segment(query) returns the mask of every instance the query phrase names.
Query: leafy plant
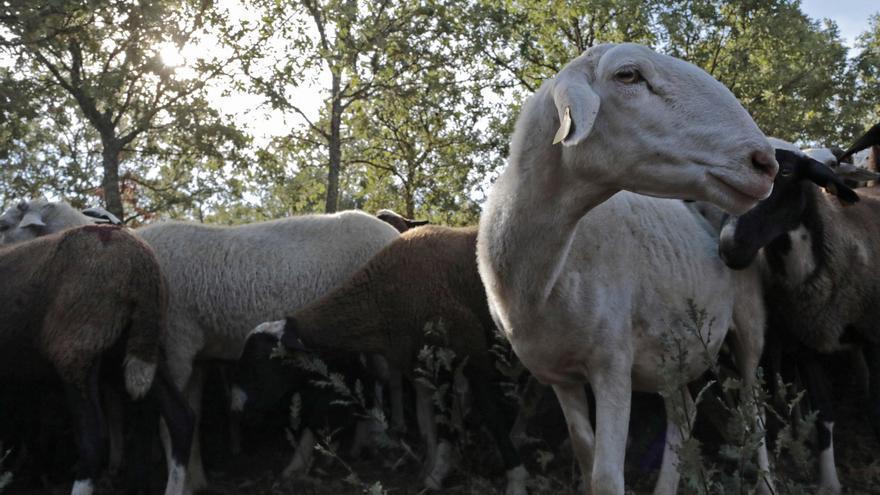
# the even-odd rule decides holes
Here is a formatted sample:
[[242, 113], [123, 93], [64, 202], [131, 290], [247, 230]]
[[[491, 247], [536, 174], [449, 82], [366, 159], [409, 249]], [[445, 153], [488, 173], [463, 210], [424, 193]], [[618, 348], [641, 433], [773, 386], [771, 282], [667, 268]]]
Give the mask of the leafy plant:
[[[758, 368], [751, 388], [747, 387], [743, 377], [729, 375], [711, 352], [708, 345], [715, 321], [707, 317], [706, 311], [696, 307], [692, 300], [688, 300], [686, 313], [689, 320], [682, 322], [682, 332], [668, 332], [665, 342], [661, 370], [666, 385], [662, 393], [664, 398], [673, 400], [673, 421], [682, 428], [686, 435], [678, 450], [679, 462], [678, 469], [687, 488], [698, 494], [729, 493], [747, 494], [755, 484], [772, 476], [774, 493], [802, 493], [805, 487], [778, 469], [771, 473], [761, 472], [754, 461], [758, 447], [765, 440], [775, 447], [770, 450], [772, 464], [778, 466], [784, 462], [792, 464], [805, 471], [811, 462], [807, 441], [812, 431], [815, 415], [792, 420], [792, 415], [803, 397], [803, 392], [791, 394], [793, 387], [778, 380], [782, 391], [782, 411], [778, 410], [767, 393], [762, 369]], [[712, 402], [726, 417], [722, 433], [725, 442], [718, 446], [718, 456], [708, 456], [701, 441], [692, 435], [697, 407]], [[710, 378], [690, 402], [684, 396], [684, 389], [678, 385], [686, 382], [685, 365], [692, 352], [700, 352], [707, 367]], [[777, 419], [782, 426], [774, 438], [770, 438], [762, 415], [756, 415], [754, 411], [763, 411]], [[695, 335], [702, 344], [701, 348], [693, 349], [688, 346]]]

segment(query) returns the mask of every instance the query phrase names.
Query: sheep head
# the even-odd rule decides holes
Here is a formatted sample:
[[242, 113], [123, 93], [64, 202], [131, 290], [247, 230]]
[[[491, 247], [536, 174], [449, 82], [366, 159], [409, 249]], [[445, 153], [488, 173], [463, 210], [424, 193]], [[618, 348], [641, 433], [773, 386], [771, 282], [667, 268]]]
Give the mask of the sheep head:
[[65, 202], [51, 202], [43, 198], [21, 202], [0, 215], [0, 243], [9, 244], [26, 241], [45, 235], [59, 232], [68, 228], [96, 223], [91, 218], [84, 215]]
[[719, 254], [728, 266], [735, 269], [741, 269], [750, 265], [761, 248], [779, 240], [784, 243], [788, 238], [787, 234], [804, 224], [805, 217], [813, 206], [810, 197], [814, 188], [814, 184], [824, 188], [846, 205], [859, 201], [858, 195], [844, 183], [844, 177], [836, 173], [829, 167], [800, 151], [795, 149], [776, 149], [776, 158], [780, 165], [772, 194], [754, 208], [738, 218], [732, 217], [727, 220], [720, 235]]
[[407, 218], [390, 209], [381, 209], [376, 213], [376, 217], [391, 225], [401, 233], [403, 233], [413, 228], [430, 223], [426, 220], [415, 220]]
[[232, 369], [231, 376], [233, 385], [230, 396], [230, 407], [232, 411], [242, 413], [248, 408], [256, 411], [265, 410], [275, 405], [289, 387], [288, 373], [281, 360], [272, 358], [284, 334], [285, 320], [264, 322], [251, 331], [247, 338], [238, 362]]
[[778, 165], [764, 135], [730, 91], [707, 73], [694, 65], [635, 44], [607, 44], [591, 48], [564, 67], [556, 77], [546, 82], [524, 109], [512, 145], [512, 152], [528, 153], [535, 145], [554, 145], [563, 168], [592, 183], [602, 184], [613, 190], [625, 190], [662, 197], [674, 197], [709, 201], [730, 212], [742, 213], [769, 195]]

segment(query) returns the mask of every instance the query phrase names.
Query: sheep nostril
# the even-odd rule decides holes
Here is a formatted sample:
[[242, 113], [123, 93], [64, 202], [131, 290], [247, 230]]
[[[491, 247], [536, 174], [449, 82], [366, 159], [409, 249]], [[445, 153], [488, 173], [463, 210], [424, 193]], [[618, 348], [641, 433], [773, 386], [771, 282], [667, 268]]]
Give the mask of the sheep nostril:
[[760, 173], [767, 175], [770, 179], [774, 178], [778, 170], [778, 163], [773, 156], [761, 151], [752, 153], [751, 160], [752, 166]]

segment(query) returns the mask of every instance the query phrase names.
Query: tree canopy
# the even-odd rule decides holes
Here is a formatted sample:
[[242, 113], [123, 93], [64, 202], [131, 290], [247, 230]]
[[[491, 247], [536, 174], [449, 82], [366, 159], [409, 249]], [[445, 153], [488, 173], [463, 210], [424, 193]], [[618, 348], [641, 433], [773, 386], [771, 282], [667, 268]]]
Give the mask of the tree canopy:
[[173, 0], [138, 2], [52, 0], [48, 2], [9, 0], [0, 7], [0, 204], [36, 195], [64, 198], [77, 205], [100, 203], [134, 224], [158, 215], [219, 222], [238, 222], [354, 207], [372, 210], [387, 207], [447, 224], [475, 223], [484, 191], [504, 161], [513, 118], [524, 97], [583, 50], [601, 42], [637, 42], [696, 63], [732, 89], [767, 134], [807, 144], [843, 144], [880, 118], [880, 14], [875, 13], [852, 49], [847, 48], [834, 22], [807, 17], [798, 0], [646, 0], [261, 0], [246, 3]]

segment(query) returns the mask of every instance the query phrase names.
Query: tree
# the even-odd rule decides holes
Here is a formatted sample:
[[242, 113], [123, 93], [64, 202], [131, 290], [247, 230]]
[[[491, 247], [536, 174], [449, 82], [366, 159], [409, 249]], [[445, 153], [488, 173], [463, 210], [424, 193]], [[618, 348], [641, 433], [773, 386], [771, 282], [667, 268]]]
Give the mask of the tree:
[[849, 110], [859, 116], [861, 125], [858, 132], [880, 121], [880, 12], [870, 17], [868, 30], [859, 36], [856, 45], [859, 50], [858, 55], [854, 58], [853, 67], [858, 83], [858, 97]]
[[813, 21], [803, 13], [798, 0], [774, 0], [763, 2], [740, 0], [721, 2], [714, 0], [669, 0], [648, 2], [592, 0], [542, 2], [534, 0], [482, 0], [494, 13], [483, 18], [479, 41], [484, 47], [486, 61], [504, 75], [498, 86], [535, 91], [539, 82], [559, 70], [563, 64], [597, 42], [638, 42], [697, 64], [728, 86], [740, 99], [764, 131], [781, 138], [802, 142], [827, 141], [829, 137], [844, 138], [854, 131], [854, 123], [845, 108], [853, 96], [854, 80], [847, 68], [846, 49], [834, 24]]
[[821, 22], [812, 20], [802, 11], [798, 0], [776, 0], [764, 2], [745, 0], [718, 2], [711, 0], [687, 1], [672, 2], [661, 10], [658, 18], [667, 52], [695, 63], [725, 84], [742, 102], [765, 133], [795, 142], [808, 143], [836, 141], [851, 135], [854, 129], [851, 117], [842, 106], [853, 97], [854, 81], [848, 69], [846, 48], [835, 25], [831, 21]]
[[554, 75], [569, 61], [585, 50], [601, 42], [636, 42], [651, 45], [657, 41], [653, 19], [659, 2], [655, 0], [644, 1], [628, 0], [577, 0], [573, 1], [557, 0], [546, 1], [532, 0], [481, 0], [468, 16], [475, 21], [471, 31], [476, 35], [473, 39], [487, 63], [503, 78], [499, 82], [500, 87], [518, 86], [533, 93], [543, 80]]
[[0, 45], [5, 53], [15, 58], [18, 81], [37, 81], [46, 91], [32, 93], [35, 107], [62, 106], [76, 109], [97, 137], [102, 169], [101, 193], [109, 211], [124, 219], [123, 177], [134, 179], [142, 186], [150, 182], [132, 166], [123, 176], [122, 163], [141, 154], [144, 148], [155, 154], [160, 149], [168, 153], [173, 146], [159, 143], [159, 135], [172, 136], [179, 142], [182, 135], [190, 136], [186, 146], [203, 145], [202, 150], [231, 143], [232, 148], [242, 145], [245, 139], [211, 110], [206, 98], [207, 84], [221, 75], [227, 62], [238, 55], [199, 58], [188, 70], [179, 70], [162, 59], [162, 49], [173, 51], [197, 42], [205, 34], [206, 22], [221, 23], [224, 18], [206, 2], [182, 0], [178, 1], [126, 2], [98, 1], [86, 3], [64, 0], [46, 3], [17, 0], [3, 3], [0, 14], [5, 31], [0, 32]]
[[393, 94], [385, 94], [383, 98], [360, 102], [353, 109], [349, 125], [355, 138], [351, 142], [349, 167], [359, 167], [364, 187], [361, 194], [363, 206], [371, 210], [394, 208], [409, 217], [424, 217], [449, 223], [475, 223], [480, 210], [470, 194], [489, 170], [500, 165], [497, 155], [493, 158], [492, 146], [482, 132], [489, 127], [483, 111], [487, 104], [480, 99], [479, 85], [456, 84], [456, 65], [442, 71], [434, 73], [424, 90]]
[[[90, 182], [100, 166], [100, 161], [91, 151], [91, 144], [97, 138], [73, 108], [43, 100], [35, 96], [53, 88], [44, 88], [36, 81], [16, 80], [9, 69], [0, 69], [0, 131], [0, 205], [7, 204], [14, 199], [23, 199], [39, 196], [47, 188], [62, 195], [77, 206], [85, 206], [95, 189]], [[57, 94], [51, 101], [63, 101], [62, 95]]]
[[[360, 2], [353, 0], [301, 0], [286, 4], [262, 2], [264, 24], [261, 29], [276, 33], [275, 51], [265, 52], [246, 64], [255, 91], [266, 96], [274, 107], [291, 113], [303, 121], [308, 133], [297, 133], [304, 146], [324, 148], [326, 164], [325, 212], [337, 211], [347, 131], [343, 128], [346, 116], [357, 102], [381, 98], [389, 91], [420, 90], [422, 76], [450, 61], [446, 55], [453, 47], [453, 39], [444, 5], [406, 0], [373, 0]], [[315, 89], [319, 86], [322, 104], [317, 118], [311, 115], [302, 99], [304, 89]]]

